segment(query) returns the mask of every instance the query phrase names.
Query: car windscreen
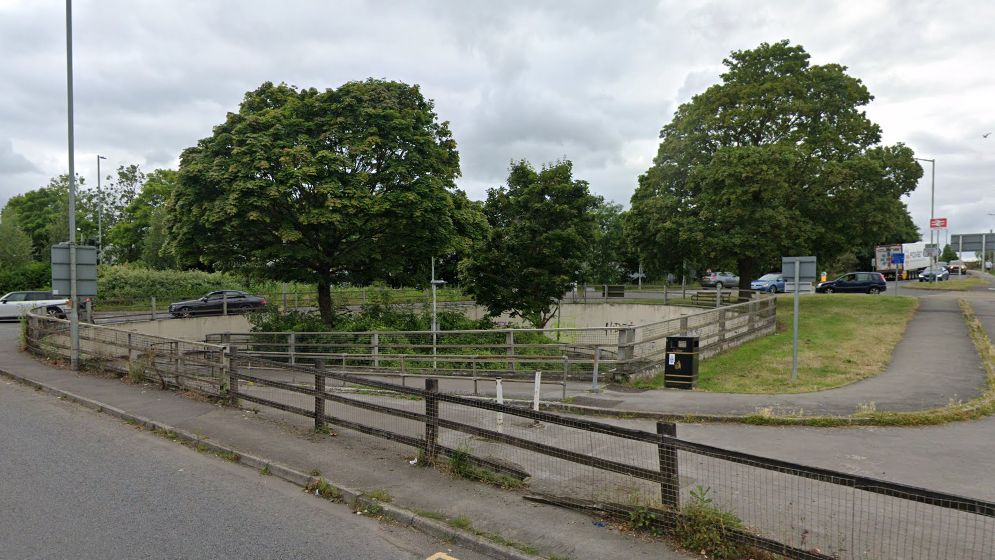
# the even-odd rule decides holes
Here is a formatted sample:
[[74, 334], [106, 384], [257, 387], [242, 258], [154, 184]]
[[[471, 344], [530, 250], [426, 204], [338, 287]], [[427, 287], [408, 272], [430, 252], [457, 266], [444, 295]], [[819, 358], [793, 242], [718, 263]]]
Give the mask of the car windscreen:
[[759, 280], [766, 281], [774, 281], [778, 280], [778, 275], [776, 274], [766, 274], [759, 278]]

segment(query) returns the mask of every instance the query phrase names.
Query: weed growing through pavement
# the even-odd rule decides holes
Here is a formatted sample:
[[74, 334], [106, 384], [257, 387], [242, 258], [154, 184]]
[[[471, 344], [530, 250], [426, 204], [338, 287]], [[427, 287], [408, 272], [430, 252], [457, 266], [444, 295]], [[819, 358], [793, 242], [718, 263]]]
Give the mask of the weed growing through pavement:
[[461, 446], [453, 451], [449, 458], [448, 468], [451, 474], [459, 478], [478, 481], [505, 489], [515, 489], [527, 486], [526, 482], [515, 477], [493, 471], [473, 465], [471, 461], [471, 455], [469, 449]]

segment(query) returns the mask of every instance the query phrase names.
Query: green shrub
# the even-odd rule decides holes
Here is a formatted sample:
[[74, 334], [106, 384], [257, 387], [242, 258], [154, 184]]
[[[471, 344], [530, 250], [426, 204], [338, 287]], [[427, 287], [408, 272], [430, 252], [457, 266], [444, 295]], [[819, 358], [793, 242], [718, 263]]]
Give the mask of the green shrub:
[[49, 262], [32, 262], [20, 267], [9, 270], [0, 270], [0, 295], [13, 291], [38, 290], [47, 290], [51, 285], [51, 267]]
[[690, 551], [703, 553], [717, 559], [736, 559], [748, 557], [750, 551], [746, 546], [730, 539], [726, 534], [727, 529], [741, 530], [746, 529], [741, 520], [732, 513], [723, 510], [714, 504], [709, 495], [711, 488], [698, 486], [691, 491], [691, 501], [681, 509], [681, 515], [679, 519], [676, 534], [682, 546]]

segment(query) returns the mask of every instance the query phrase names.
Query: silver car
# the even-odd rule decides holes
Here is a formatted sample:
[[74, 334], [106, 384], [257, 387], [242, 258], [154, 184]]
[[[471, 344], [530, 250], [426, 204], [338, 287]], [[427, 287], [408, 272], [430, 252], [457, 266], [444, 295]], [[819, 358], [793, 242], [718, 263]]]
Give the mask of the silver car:
[[702, 278], [700, 283], [702, 287], [710, 288], [713, 287], [719, 288], [730, 287], [734, 287], [739, 285], [740, 278], [734, 274], [729, 272], [711, 272], [705, 274]]

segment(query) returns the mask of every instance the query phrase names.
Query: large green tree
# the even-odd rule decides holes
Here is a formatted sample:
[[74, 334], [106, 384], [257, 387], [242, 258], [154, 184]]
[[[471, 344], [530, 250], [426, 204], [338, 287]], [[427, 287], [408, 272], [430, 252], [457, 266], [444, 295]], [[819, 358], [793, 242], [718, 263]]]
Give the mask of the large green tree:
[[672, 121], [662, 128], [660, 146], [651, 168], [639, 179], [626, 229], [642, 256], [659, 267], [676, 269], [684, 260], [714, 267], [736, 266], [744, 289], [757, 274], [778, 265], [781, 255], [815, 254], [825, 261], [909, 234], [910, 217], [901, 197], [914, 189], [923, 172], [907, 146], [880, 146], [881, 129], [868, 119], [863, 109], [873, 98], [861, 81], [848, 75], [839, 64], [811, 65], [806, 50], [784, 41], [734, 53], [723, 62], [727, 68], [720, 81], [679, 107]]
[[557, 302], [579, 276], [595, 234], [595, 219], [592, 211], [599, 201], [590, 194], [587, 181], [572, 179], [572, 162], [564, 161], [545, 166], [537, 172], [527, 161], [522, 160], [512, 165], [506, 187], [490, 189], [483, 209], [491, 228], [488, 238], [463, 261], [461, 272], [464, 288], [494, 316], [507, 312], [516, 317], [522, 317], [538, 328], [543, 328], [553, 315]]
[[239, 110], [215, 128], [213, 134], [182, 153], [179, 182], [169, 203], [169, 232], [171, 249], [181, 263], [225, 270], [237, 269], [274, 280], [314, 282], [317, 286], [320, 313], [325, 321], [332, 321], [331, 285], [338, 281], [361, 282], [404, 272], [413, 263], [430, 263], [430, 256], [450, 253], [461, 230], [454, 179], [460, 174], [457, 148], [446, 122], [439, 122], [430, 101], [425, 99], [416, 85], [372, 79], [322, 91], [267, 83], [246, 94]]
[[[130, 184], [119, 179], [118, 184], [127, 187], [115, 197], [118, 203], [123, 203], [126, 198], [130, 200], [117, 212], [118, 216], [107, 232], [106, 236], [107, 252], [113, 261], [130, 262], [141, 261], [152, 268], [167, 268], [171, 261], [168, 255], [162, 254], [165, 240], [165, 218], [166, 204], [178, 183], [178, 171], [166, 169], [158, 169], [146, 175], [142, 174], [138, 193], [134, 197], [130, 196]], [[134, 178], [138, 174], [129, 172], [130, 167], [118, 171]]]
[[0, 270], [9, 270], [21, 267], [33, 261], [33, 250], [31, 238], [16, 224], [16, 214], [11, 211], [4, 211], [0, 217]]
[[[51, 179], [48, 185], [10, 198], [4, 209], [4, 214], [11, 213], [17, 224], [31, 239], [34, 256], [37, 260], [49, 261], [49, 249], [51, 245], [68, 240], [68, 175], [61, 175]], [[96, 207], [95, 191], [85, 189], [85, 180], [81, 177], [77, 177], [76, 222], [78, 243], [93, 243], [97, 236]]]
[[627, 274], [637, 271], [639, 265], [638, 258], [630, 249], [625, 237], [623, 225], [626, 213], [620, 205], [598, 196], [592, 212], [595, 223], [594, 233], [581, 272], [580, 283], [611, 284], [627, 281]]

